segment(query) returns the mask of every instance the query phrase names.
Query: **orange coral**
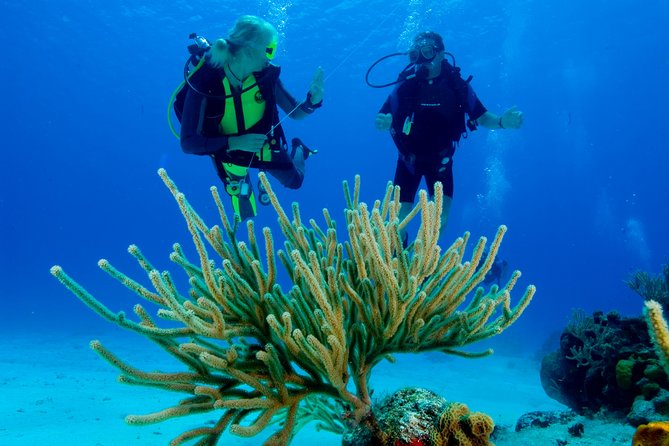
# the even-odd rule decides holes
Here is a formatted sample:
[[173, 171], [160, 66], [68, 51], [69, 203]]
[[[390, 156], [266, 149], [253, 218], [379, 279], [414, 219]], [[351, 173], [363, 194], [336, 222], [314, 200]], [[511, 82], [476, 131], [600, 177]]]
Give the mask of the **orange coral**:
[[632, 446], [669, 446], [669, 422], [665, 421], [660, 422], [653, 422], [639, 426], [636, 431], [632, 441]]

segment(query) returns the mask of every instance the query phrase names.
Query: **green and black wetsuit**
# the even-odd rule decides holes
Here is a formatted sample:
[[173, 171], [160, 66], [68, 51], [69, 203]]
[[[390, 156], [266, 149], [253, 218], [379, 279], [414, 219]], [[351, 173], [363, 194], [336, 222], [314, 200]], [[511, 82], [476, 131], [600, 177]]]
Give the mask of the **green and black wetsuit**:
[[[247, 198], [234, 209], [244, 219], [255, 215], [255, 203], [252, 190], [244, 197], [239, 197], [239, 190], [231, 186], [236, 181], [250, 188], [248, 168], [264, 169], [286, 187], [296, 189], [302, 185], [304, 172], [296, 167], [289, 153], [283, 129], [279, 124], [278, 107], [293, 113], [293, 117], [299, 118], [314, 111], [307, 101], [301, 104], [287, 92], [279, 78], [280, 68], [271, 64], [261, 72], [255, 73], [246, 80], [241, 90], [231, 88], [223, 69], [217, 69], [206, 63], [188, 79], [197, 91], [185, 86], [181, 116], [181, 131], [180, 138], [182, 150], [190, 154], [211, 156], [219, 176], [226, 186], [226, 190], [233, 198], [233, 206], [241, 198]], [[250, 133], [265, 134], [268, 138], [264, 148], [258, 154], [229, 150], [228, 137]]]

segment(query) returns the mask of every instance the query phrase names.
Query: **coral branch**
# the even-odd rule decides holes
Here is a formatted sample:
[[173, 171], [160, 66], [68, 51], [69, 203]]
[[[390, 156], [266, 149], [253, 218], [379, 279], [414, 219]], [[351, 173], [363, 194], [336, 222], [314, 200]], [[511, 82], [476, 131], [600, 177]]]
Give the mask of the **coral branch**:
[[650, 336], [655, 347], [655, 350], [665, 371], [669, 374], [669, 328], [666, 320], [664, 316], [662, 306], [656, 301], [648, 299], [645, 303], [645, 314]]

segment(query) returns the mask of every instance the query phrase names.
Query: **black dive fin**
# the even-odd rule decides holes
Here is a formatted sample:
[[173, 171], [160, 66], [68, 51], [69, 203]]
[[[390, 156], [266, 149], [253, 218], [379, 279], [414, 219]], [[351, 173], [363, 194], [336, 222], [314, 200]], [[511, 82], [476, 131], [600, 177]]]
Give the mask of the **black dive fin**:
[[300, 148], [303, 150], [303, 156], [305, 160], [312, 154], [318, 153], [318, 150], [314, 149], [311, 149], [304, 144], [298, 137], [292, 139], [291, 144], [292, 149], [291, 154], [291, 158], [294, 158], [297, 149]]

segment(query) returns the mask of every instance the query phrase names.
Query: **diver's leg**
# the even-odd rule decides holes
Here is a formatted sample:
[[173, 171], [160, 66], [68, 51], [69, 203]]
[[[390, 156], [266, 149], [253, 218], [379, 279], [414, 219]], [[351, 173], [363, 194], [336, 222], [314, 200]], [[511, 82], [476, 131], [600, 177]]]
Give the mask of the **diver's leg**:
[[291, 168], [285, 169], [268, 169], [267, 171], [271, 176], [275, 178], [284, 186], [290, 189], [299, 189], [302, 185], [304, 178], [304, 172], [299, 170], [295, 165]]
[[257, 215], [256, 203], [253, 188], [250, 182], [250, 177], [248, 173], [237, 181], [239, 185], [229, 191], [227, 186], [225, 190], [229, 193], [234, 213], [237, 215], [242, 222]]
[[446, 164], [437, 164], [437, 168], [427, 176], [426, 174], [426, 181], [430, 198], [434, 199], [434, 184], [438, 181], [442, 183], [443, 192], [442, 211], [440, 217], [440, 225], [439, 238], [441, 239], [445, 232], [449, 217], [452, 204], [452, 199], [454, 190], [453, 169], [453, 161], [451, 157]]
[[250, 183], [250, 177], [248, 172], [248, 168], [227, 163], [222, 163], [214, 159], [214, 165], [218, 175], [223, 183], [226, 192], [230, 197], [234, 214], [242, 221], [256, 216], [257, 213], [253, 189]]
[[278, 164], [287, 165], [291, 167], [280, 169], [268, 169], [267, 172], [275, 178], [284, 186], [291, 189], [296, 189], [300, 188], [303, 182], [305, 173], [305, 161], [310, 153], [317, 153], [309, 149], [297, 138], [293, 138], [292, 143], [292, 150], [290, 156], [286, 150], [281, 150], [273, 159]]
[[[414, 204], [413, 202], [400, 202], [399, 221], [401, 222], [406, 218], [413, 208]], [[404, 248], [408, 247], [408, 233], [406, 227], [400, 230], [400, 239]]]
[[439, 238], [441, 239], [445, 232], [447, 225], [451, 207], [452, 201], [452, 197], [444, 195], [443, 197], [442, 210], [440, 220], [440, 225]]
[[[400, 208], [398, 217], [400, 222], [411, 212], [418, 187], [420, 183], [421, 176], [416, 174], [415, 165], [407, 164], [409, 162], [400, 155], [398, 158], [393, 184], [400, 187]], [[405, 248], [408, 244], [408, 233], [406, 227], [400, 230], [400, 238]]]

